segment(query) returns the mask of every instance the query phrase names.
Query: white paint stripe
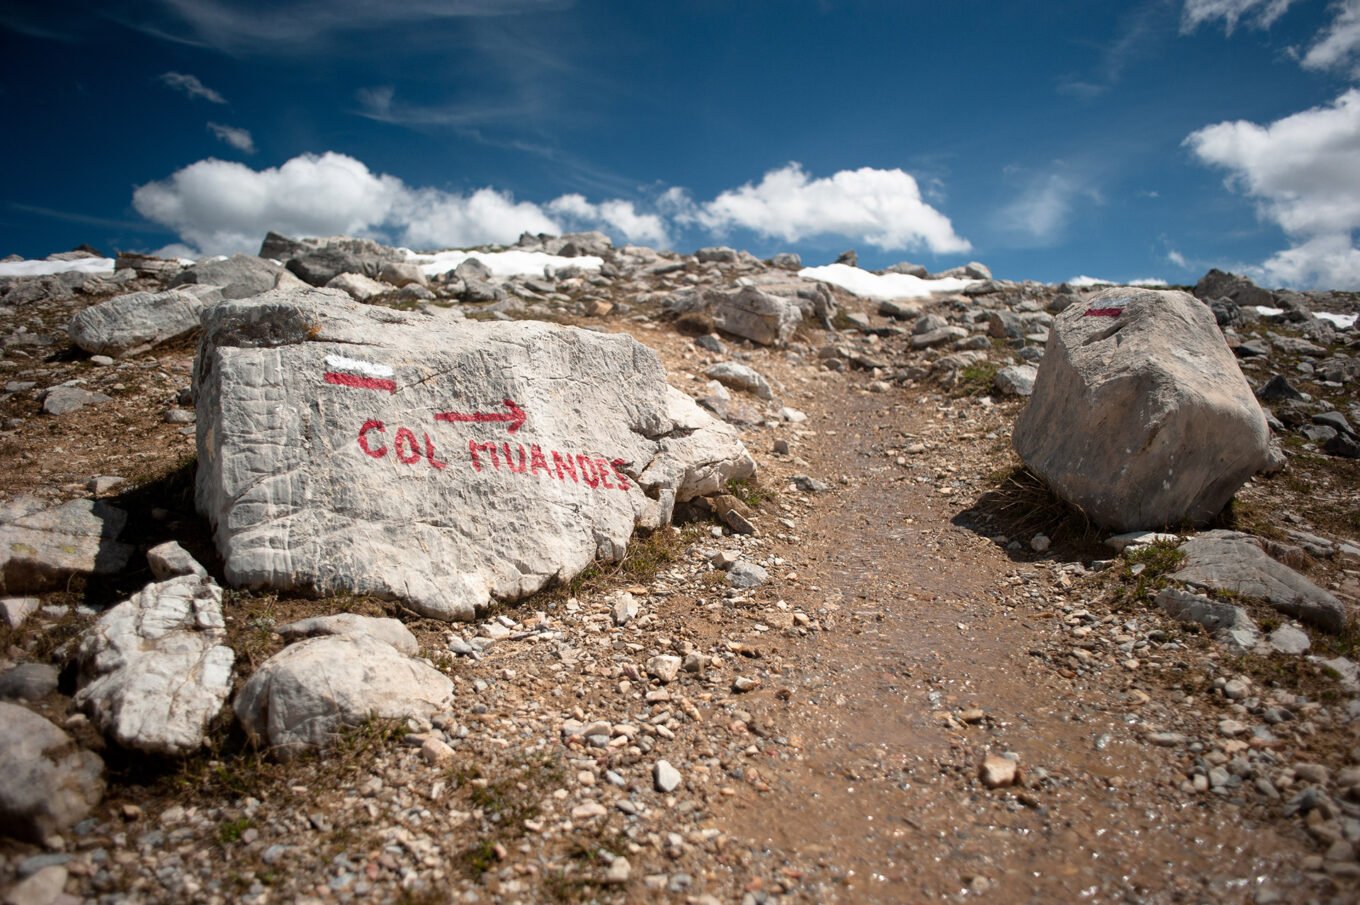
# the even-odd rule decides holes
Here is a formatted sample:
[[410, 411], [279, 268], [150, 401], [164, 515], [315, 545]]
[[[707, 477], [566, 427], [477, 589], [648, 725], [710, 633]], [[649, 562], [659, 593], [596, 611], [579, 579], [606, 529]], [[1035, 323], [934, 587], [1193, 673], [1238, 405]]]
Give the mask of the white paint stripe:
[[394, 371], [392, 367], [336, 355], [327, 355], [325, 361], [332, 368], [354, 371], [371, 377], [390, 378], [394, 376]]

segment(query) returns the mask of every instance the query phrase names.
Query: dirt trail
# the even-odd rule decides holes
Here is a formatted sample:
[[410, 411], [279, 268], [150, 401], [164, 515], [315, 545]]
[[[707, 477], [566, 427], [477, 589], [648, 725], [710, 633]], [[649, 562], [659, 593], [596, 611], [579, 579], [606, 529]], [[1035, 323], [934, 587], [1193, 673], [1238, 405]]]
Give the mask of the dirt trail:
[[[777, 552], [801, 566], [801, 582], [780, 588], [780, 596], [810, 613], [823, 608], [852, 626], [785, 653], [796, 666], [784, 669], [784, 683], [792, 692], [779, 729], [802, 742], [802, 756], [765, 772], [774, 793], [734, 804], [718, 818], [719, 827], [786, 862], [786, 876], [818, 876], [821, 894], [844, 901], [902, 902], [993, 889], [1005, 902], [1251, 900], [1262, 877], [1280, 878], [1305, 852], [1302, 841], [1246, 825], [1234, 805], [1207, 797], [1189, 801], [1177, 787], [1185, 777], [1164, 753], [1133, 735], [1142, 718], [1131, 698], [1132, 673], [1095, 680], [1070, 681], [1035, 654], [1058, 624], [1046, 584], [1047, 569], [1012, 561], [1001, 547], [952, 522], [976, 495], [942, 495], [936, 481], [912, 481], [881, 447], [901, 430], [931, 433], [937, 467], [997, 445], [967, 420], [934, 421], [938, 406], [921, 397], [886, 412], [885, 397], [861, 392], [822, 400], [827, 422], [862, 426], [834, 434], [821, 431], [799, 450], [814, 474], [844, 475], [849, 481], [821, 495], [799, 528], [800, 540]], [[976, 776], [985, 751], [1018, 753], [1028, 788], [987, 790]]]

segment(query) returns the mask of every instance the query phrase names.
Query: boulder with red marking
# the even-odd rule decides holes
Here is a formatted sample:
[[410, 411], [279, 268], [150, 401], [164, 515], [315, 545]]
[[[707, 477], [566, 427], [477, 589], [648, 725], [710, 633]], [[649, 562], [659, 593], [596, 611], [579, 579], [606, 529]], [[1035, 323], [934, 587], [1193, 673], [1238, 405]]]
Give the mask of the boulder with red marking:
[[733, 429], [703, 412], [691, 398], [669, 386], [656, 355], [633, 339], [540, 322], [453, 322], [430, 315], [356, 304], [336, 289], [279, 290], [216, 306], [208, 313], [195, 370], [198, 436], [197, 504], [212, 524], [230, 584], [325, 593], [360, 593], [399, 599], [424, 615], [467, 620], [493, 599], [516, 599], [577, 574], [595, 559], [620, 560], [635, 528], [655, 529], [668, 523], [674, 503], [719, 491], [729, 479], [751, 476], [755, 466]]
[[1205, 524], [1220, 512], [1237, 489], [1268, 462], [1269, 431], [1262, 411], [1207, 307], [1185, 292], [1119, 288], [1099, 292], [1085, 303], [1071, 305], [1056, 316], [1030, 401], [1015, 425], [1013, 444], [1024, 463], [1060, 496], [1079, 507], [1096, 523], [1119, 531]]

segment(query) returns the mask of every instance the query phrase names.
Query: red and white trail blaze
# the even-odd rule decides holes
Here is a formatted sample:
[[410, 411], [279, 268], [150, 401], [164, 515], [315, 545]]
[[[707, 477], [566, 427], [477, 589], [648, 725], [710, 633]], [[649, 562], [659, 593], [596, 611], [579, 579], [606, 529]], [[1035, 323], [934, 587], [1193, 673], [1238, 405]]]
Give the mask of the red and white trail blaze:
[[337, 355], [326, 355], [325, 360], [328, 369], [324, 374], [324, 381], [328, 384], [356, 389], [383, 391], [390, 393], [396, 393], [396, 384], [394, 380], [394, 371], [390, 366]]

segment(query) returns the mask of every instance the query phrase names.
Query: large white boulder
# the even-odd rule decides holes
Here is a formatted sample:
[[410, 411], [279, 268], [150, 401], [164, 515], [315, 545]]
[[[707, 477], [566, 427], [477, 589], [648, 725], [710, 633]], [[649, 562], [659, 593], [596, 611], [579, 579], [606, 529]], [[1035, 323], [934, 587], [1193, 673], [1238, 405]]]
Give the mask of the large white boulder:
[[718, 490], [728, 479], [752, 475], [753, 462], [733, 429], [702, 412], [689, 397], [669, 387], [656, 355], [630, 338], [537, 322], [459, 322], [354, 303], [336, 290], [304, 290], [221, 303], [207, 314], [195, 373], [198, 425], [197, 504], [212, 523], [228, 581], [236, 585], [368, 594], [400, 599], [425, 616], [468, 620], [493, 598], [513, 599], [535, 592], [554, 579], [570, 579], [598, 557], [618, 561], [636, 527], [653, 528], [668, 522], [673, 503]]
[[453, 694], [452, 680], [422, 661], [408, 656], [370, 635], [358, 633], [315, 637], [291, 645], [264, 662], [243, 686], [234, 702], [234, 710], [248, 736], [258, 745], [268, 746], [285, 758], [309, 748], [325, 746], [341, 729], [358, 725], [371, 718], [427, 720], [450, 707]]
[[1119, 531], [1204, 524], [1220, 512], [1236, 490], [1268, 462], [1269, 431], [1262, 411], [1207, 307], [1185, 292], [1119, 288], [1099, 292], [1083, 304], [1071, 305], [1056, 316], [1030, 401], [1015, 425], [1014, 446], [1024, 463], [1062, 497], [1079, 507], [1096, 523]]
[[234, 652], [226, 645], [221, 590], [212, 579], [188, 574], [149, 585], [127, 601], [105, 612], [82, 638], [80, 645], [81, 685], [74, 700], [106, 735], [125, 748], [174, 756], [192, 753], [203, 744], [208, 723], [219, 713], [230, 691]]

